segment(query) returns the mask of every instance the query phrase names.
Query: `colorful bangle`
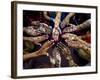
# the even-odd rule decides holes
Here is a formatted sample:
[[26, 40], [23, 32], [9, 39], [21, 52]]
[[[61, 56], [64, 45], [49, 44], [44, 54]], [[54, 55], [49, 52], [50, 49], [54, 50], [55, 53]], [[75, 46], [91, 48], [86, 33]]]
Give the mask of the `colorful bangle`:
[[51, 21], [54, 21], [54, 18], [50, 18]]

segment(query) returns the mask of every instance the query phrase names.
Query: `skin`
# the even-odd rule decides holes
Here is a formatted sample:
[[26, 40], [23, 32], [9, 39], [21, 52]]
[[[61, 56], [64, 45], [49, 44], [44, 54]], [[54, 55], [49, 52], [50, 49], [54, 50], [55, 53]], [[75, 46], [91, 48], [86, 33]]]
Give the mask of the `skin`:
[[41, 35], [43, 36], [31, 37], [23, 37], [24, 42], [25, 41], [29, 41], [35, 43], [33, 44], [42, 45], [39, 43], [45, 40], [48, 39], [48, 35]]
[[66, 33], [62, 35], [62, 38], [64, 38], [66, 43], [68, 44], [68, 46], [76, 48], [83, 49], [89, 56], [91, 51], [90, 45], [86, 42], [84, 41], [76, 35], [70, 33]]
[[[59, 35], [61, 31], [60, 30], [59, 25], [61, 21], [60, 20], [61, 16], [61, 12], [57, 12], [56, 15], [55, 19], [52, 19], [53, 23], [54, 21], [54, 26], [52, 34], [53, 39], [56, 41], [60, 40], [59, 39]], [[45, 18], [50, 21], [51, 19], [47, 14], [47, 12], [45, 10], [43, 13]]]
[[67, 32], [72, 32], [77, 30], [77, 27], [73, 24], [69, 24], [68, 26], [64, 28], [62, 32], [64, 33]]
[[27, 26], [29, 27], [24, 27], [23, 30], [23, 32], [27, 33], [29, 35], [33, 36], [37, 36], [41, 34], [42, 33], [38, 32], [35, 28], [34, 30], [34, 26]]
[[[62, 29], [65, 25], [69, 24], [70, 18], [76, 14], [72, 12], [71, 13], [69, 13], [61, 23]], [[48, 16], [47, 11], [45, 11], [43, 13], [45, 18], [50, 21], [51, 20], [50, 17]], [[55, 19], [53, 19], [53, 22], [57, 21], [57, 20], [54, 20], [57, 19], [57, 17]], [[57, 12], [57, 15], [60, 15], [58, 13], [60, 13], [60, 12]], [[59, 20], [59, 19], [58, 20]]]
[[38, 28], [40, 24], [40, 21], [33, 21], [32, 20], [31, 25], [35, 27], [33, 28]]
[[43, 13], [45, 18], [50, 21], [50, 17], [48, 16], [47, 11], [44, 11]]
[[72, 24], [69, 24], [69, 27], [65, 27], [63, 30], [63, 33], [67, 32], [71, 32], [78, 31], [83, 29], [88, 28], [91, 26], [91, 19], [89, 19], [84, 22], [76, 26]]
[[56, 18], [55, 18], [54, 22], [54, 26], [52, 34], [53, 39], [56, 41], [60, 40], [59, 39], [60, 31], [59, 24], [60, 24], [61, 12], [57, 12]]
[[49, 55], [47, 53], [48, 49], [54, 45], [54, 41], [52, 40], [50, 41], [48, 41], [43, 44], [43, 45], [38, 51], [26, 54], [24, 54], [23, 59], [25, 61], [29, 59], [31, 59], [35, 57], [37, 57], [43, 55]]
[[79, 56], [88, 61], [92, 60], [91, 59], [91, 56], [86, 53], [83, 49], [77, 49], [78, 53]]
[[82, 29], [87, 28], [91, 26], [91, 19], [89, 19], [87, 20], [81, 24], [77, 26], [79, 30]]
[[67, 25], [68, 25], [70, 21], [70, 18], [76, 14], [72, 12], [70, 13], [69, 13], [61, 23], [61, 28], [64, 28], [66, 24]]
[[57, 67], [61, 67], [61, 56], [57, 48], [58, 47], [55, 47], [52, 52], [52, 56], [48, 56], [50, 57], [50, 61], [53, 65]]
[[[32, 21], [31, 24], [32, 26], [25, 27], [24, 26], [23, 31], [29, 35], [34, 36], [38, 36], [42, 34], [42, 33], [46, 34], [50, 34], [51, 32], [50, 26], [48, 26], [48, 25], [44, 23], [40, 23], [39, 21]], [[41, 29], [42, 29], [42, 30], [41, 31]]]
[[[53, 33], [52, 31], [52, 36], [55, 41], [58, 41], [59, 40], [59, 36], [60, 32], [59, 24], [61, 24], [62, 29], [65, 25], [69, 25], [70, 26], [65, 29], [65, 28], [63, 29], [66, 30], [62, 32], [71, 32], [85, 28], [90, 26], [90, 21], [88, 20], [85, 22], [77, 26], [74, 25], [69, 23], [71, 17], [74, 16], [75, 13], [69, 13], [62, 22], [60, 20], [61, 16], [61, 12], [57, 12], [57, 14], [55, 18], [56, 19], [53, 19], [54, 24]], [[63, 35], [62, 34], [62, 38], [64, 38], [66, 43], [69, 45], [68, 46], [81, 49], [87, 54], [90, 56], [90, 45], [89, 45], [84, 41], [82, 40], [76, 35], [68, 33], [67, 33]], [[25, 61], [29, 59], [43, 55], [48, 55], [47, 50], [48, 52], [48, 49], [55, 43], [50, 43], [53, 41], [49, 41], [43, 45], [38, 51], [27, 54], [25, 54], [23, 58], [24, 60]], [[61, 45], [62, 44], [59, 44], [59, 48], [60, 48], [63, 53], [64, 51], [64, 54], [66, 58], [66, 60], [68, 60], [70, 66], [78, 66], [73, 60], [70, 53], [71, 53], [66, 47]], [[37, 37], [24, 37], [24, 40], [31, 41], [32, 41], [36, 44], [37, 44], [43, 40], [44, 40], [46, 39], [42, 36], [40, 39], [36, 39], [39, 37], [35, 38]], [[31, 30], [32, 34], [31, 33], [27, 33], [34, 36], [40, 35], [40, 33], [32, 31]], [[49, 16], [48, 17], [47, 12], [44, 12], [44, 16], [47, 20], [51, 20]], [[38, 24], [34, 22], [32, 22], [32, 27], [34, 28], [38, 28], [36, 25]]]
[[59, 43], [58, 46], [60, 49], [62, 53], [63, 51], [63, 54], [68, 62], [70, 64], [68, 65], [72, 67], [73, 66], [78, 66], [74, 61], [71, 55], [71, 53], [68, 47], [63, 44], [64, 43]]

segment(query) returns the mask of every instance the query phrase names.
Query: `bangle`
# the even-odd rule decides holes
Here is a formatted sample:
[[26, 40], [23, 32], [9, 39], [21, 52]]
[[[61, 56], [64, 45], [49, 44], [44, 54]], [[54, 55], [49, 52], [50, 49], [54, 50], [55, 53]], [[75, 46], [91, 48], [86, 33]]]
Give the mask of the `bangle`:
[[54, 21], [54, 18], [50, 18], [51, 21]]

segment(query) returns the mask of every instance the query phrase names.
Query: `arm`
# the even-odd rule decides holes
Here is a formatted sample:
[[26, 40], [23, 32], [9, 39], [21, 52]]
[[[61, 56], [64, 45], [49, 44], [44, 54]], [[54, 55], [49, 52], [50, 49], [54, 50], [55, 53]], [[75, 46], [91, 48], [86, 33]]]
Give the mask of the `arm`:
[[41, 35], [43, 36], [31, 37], [23, 37], [24, 42], [25, 41], [29, 41], [34, 43], [35, 44], [39, 44], [37, 45], [41, 44], [38, 42], [41, 42], [47, 39], [48, 39], [48, 35]]
[[70, 18], [75, 15], [75, 13], [71, 13], [73, 12], [69, 13], [61, 23], [61, 28], [64, 28], [66, 24], [67, 25], [68, 25], [70, 21]]
[[32, 58], [40, 56], [38, 54], [42, 51], [39, 50], [37, 51], [32, 53], [26, 54], [24, 54], [23, 59], [25, 61]]
[[74, 61], [71, 55], [70, 49], [65, 45], [64, 44], [60, 42], [61, 43], [58, 43], [57, 47], [58, 45], [58, 47], [61, 51], [65, 57], [69, 64], [69, 66], [78, 66]]
[[55, 23], [54, 27], [58, 28], [60, 23], [61, 16], [61, 12], [57, 12], [57, 13], [54, 23]]
[[52, 36], [55, 41], [58, 41], [59, 39], [59, 35], [61, 32], [60, 28], [59, 27], [61, 15], [61, 12], [58, 12], [55, 19], [54, 24], [53, 33], [52, 31]]
[[77, 29], [79, 30], [90, 27], [91, 25], [91, 19], [89, 19], [87, 20], [81, 24], [75, 27], [79, 28]]
[[76, 35], [70, 33], [66, 33], [62, 35], [62, 38], [64, 38], [66, 43], [68, 44], [68, 46], [80, 49], [84, 50], [86, 53], [86, 54], [90, 56], [91, 54], [90, 53], [91, 49], [90, 44], [89, 44], [86, 42], [82, 40]]
[[77, 49], [78, 53], [79, 56], [88, 61], [92, 60], [90, 58], [92, 57], [86, 53], [83, 49]]
[[91, 19], [89, 19], [87, 20], [82, 23], [78, 25], [77, 26], [73, 24], [69, 24], [69, 27], [65, 27], [63, 30], [63, 33], [67, 32], [71, 32], [78, 31], [83, 29], [88, 28], [91, 26]]
[[54, 41], [52, 40], [50, 41], [45, 42], [41, 48], [37, 51], [29, 54], [24, 54], [23, 59], [25, 61], [29, 59], [43, 55], [47, 55], [47, 53], [48, 49], [54, 45]]
[[41, 33], [37, 31], [37, 30], [32, 27], [34, 26], [27, 26], [29, 27], [25, 27], [23, 28], [23, 32], [24, 32], [29, 35], [33, 36], [37, 36], [41, 34]]
[[50, 20], [54, 21], [53, 18], [50, 18], [47, 13], [47, 11], [44, 11], [43, 13], [45, 18], [50, 21]]

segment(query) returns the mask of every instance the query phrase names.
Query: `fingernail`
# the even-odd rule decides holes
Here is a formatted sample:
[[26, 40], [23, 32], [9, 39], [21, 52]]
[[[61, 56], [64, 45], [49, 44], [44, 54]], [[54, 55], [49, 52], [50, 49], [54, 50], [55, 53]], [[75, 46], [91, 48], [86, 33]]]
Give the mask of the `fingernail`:
[[54, 42], [54, 40], [50, 40], [53, 42]]
[[53, 45], [55, 44], [54, 42]]

